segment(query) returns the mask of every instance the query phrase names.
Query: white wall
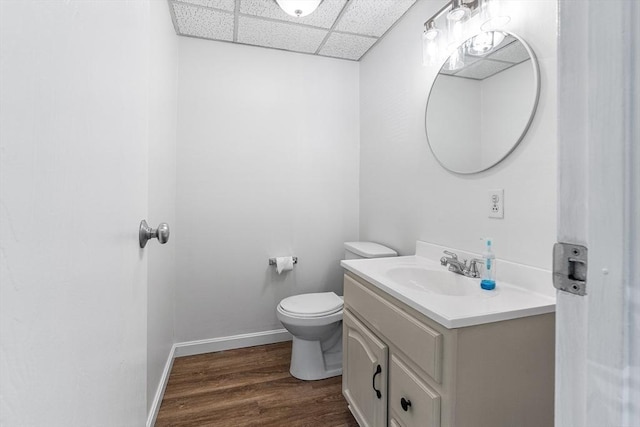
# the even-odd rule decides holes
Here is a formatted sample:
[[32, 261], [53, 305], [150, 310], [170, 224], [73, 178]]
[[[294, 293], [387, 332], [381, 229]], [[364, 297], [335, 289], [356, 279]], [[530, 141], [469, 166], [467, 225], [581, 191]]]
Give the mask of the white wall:
[[0, 2], [0, 348], [0, 426], [141, 426], [145, 419], [146, 309], [147, 253], [140, 250], [137, 239], [137, 224], [147, 215], [148, 25], [148, 2], [78, 1], [53, 2], [4, 0]]
[[[277, 329], [282, 327], [275, 315], [276, 304], [284, 297], [301, 292], [342, 291], [340, 261], [343, 254], [343, 242], [358, 238], [359, 109], [358, 104], [358, 63], [231, 44], [180, 38], [177, 188], [177, 223], [175, 228], [178, 278], [176, 306], [176, 338], [178, 342]], [[279, 277], [267, 264], [268, 257], [294, 255], [300, 259], [293, 272]]]
[[481, 81], [482, 102], [481, 119], [482, 127], [481, 131], [482, 165], [491, 164], [502, 158], [519, 138], [528, 121], [535, 98], [534, 70], [531, 61], [526, 61]]
[[[178, 40], [169, 15], [168, 1], [150, 1], [149, 56], [150, 60], [149, 79], [150, 90], [149, 95], [149, 212], [147, 220], [152, 227], [157, 227], [160, 222], [167, 222], [174, 231], [175, 224], [176, 176], [177, 89]], [[174, 326], [176, 267], [176, 243], [173, 235], [166, 245], [159, 245], [157, 241], [150, 241], [146, 248], [149, 266], [148, 278], [147, 347], [147, 412], [151, 409], [154, 397], [160, 384], [162, 374], [174, 341]]]
[[[429, 101], [432, 106], [428, 111], [428, 139], [431, 149], [439, 155], [439, 160], [453, 170], [478, 170], [480, 165], [482, 144], [479, 144], [477, 136], [481, 131], [482, 122], [480, 113], [482, 110], [481, 83], [475, 80], [446, 75], [442, 75], [429, 95]], [[465, 117], [464, 126], [460, 123], [455, 127], [448, 126], [452, 119]]]
[[[381, 242], [397, 249], [403, 254], [412, 254], [417, 239], [446, 246], [477, 252], [481, 251], [480, 237], [492, 236], [497, 257], [530, 265], [550, 268], [552, 244], [555, 240], [556, 208], [556, 2], [551, 0], [539, 1], [512, 1], [510, 29], [528, 41], [540, 61], [542, 88], [537, 114], [527, 135], [512, 155], [498, 166], [484, 173], [468, 176], [458, 176], [442, 169], [429, 151], [424, 130], [424, 110], [430, 85], [438, 69], [421, 66], [421, 34], [423, 22], [442, 6], [442, 2], [420, 0], [399, 23], [360, 63], [361, 154], [360, 219], [360, 239]], [[505, 220], [488, 219], [488, 189], [505, 188]]]

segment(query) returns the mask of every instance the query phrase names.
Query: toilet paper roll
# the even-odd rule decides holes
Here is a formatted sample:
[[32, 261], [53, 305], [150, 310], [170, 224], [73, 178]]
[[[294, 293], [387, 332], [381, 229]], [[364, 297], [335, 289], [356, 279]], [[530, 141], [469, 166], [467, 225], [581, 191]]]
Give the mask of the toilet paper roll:
[[291, 271], [293, 268], [293, 258], [292, 256], [288, 256], [286, 257], [276, 257], [276, 269], [278, 274], [282, 274], [280, 273], [287, 271]]

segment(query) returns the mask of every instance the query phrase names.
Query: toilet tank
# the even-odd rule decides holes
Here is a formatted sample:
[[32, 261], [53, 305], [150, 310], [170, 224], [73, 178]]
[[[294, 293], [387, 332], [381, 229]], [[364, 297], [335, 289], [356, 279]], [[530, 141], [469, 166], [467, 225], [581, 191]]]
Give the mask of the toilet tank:
[[389, 257], [393, 257], [398, 255], [396, 251], [380, 244], [372, 242], [344, 242], [345, 253], [344, 260], [355, 259], [372, 258]]

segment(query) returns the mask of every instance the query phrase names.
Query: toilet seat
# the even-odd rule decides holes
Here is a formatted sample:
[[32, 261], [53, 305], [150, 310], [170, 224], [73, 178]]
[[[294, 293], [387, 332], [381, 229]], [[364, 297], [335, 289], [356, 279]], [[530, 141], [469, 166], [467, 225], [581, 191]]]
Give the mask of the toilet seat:
[[313, 293], [297, 295], [286, 298], [281, 301], [279, 305], [281, 310], [285, 313], [293, 315], [297, 317], [306, 318], [314, 318], [328, 316], [340, 312], [343, 308], [343, 299], [333, 292], [325, 292], [323, 293]]

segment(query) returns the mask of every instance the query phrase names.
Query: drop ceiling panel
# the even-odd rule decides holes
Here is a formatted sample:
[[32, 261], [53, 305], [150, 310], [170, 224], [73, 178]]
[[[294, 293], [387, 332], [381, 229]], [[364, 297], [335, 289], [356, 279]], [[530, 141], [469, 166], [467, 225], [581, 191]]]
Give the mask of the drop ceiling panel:
[[516, 64], [524, 61], [530, 58], [527, 51], [523, 44], [519, 42], [513, 42], [490, 55], [490, 59], [492, 59], [510, 62]]
[[481, 80], [506, 69], [514, 65], [513, 64], [507, 63], [488, 60], [484, 60], [476, 62], [468, 67], [464, 68], [460, 72], [456, 73], [456, 76], [474, 79]]
[[233, 12], [235, 7], [235, 0], [180, 0], [181, 2], [186, 3], [212, 8], [224, 10]]
[[294, 17], [287, 14], [272, 0], [241, 0], [240, 5], [240, 13], [245, 14], [291, 22], [294, 23], [330, 29], [346, 3], [346, 0], [324, 0], [314, 12], [307, 16], [300, 18]]
[[180, 34], [211, 39], [233, 41], [234, 19], [234, 15], [216, 10], [197, 6], [193, 6], [182, 3], [173, 2], [173, 10], [176, 24], [179, 29]]
[[305, 17], [299, 18], [290, 16], [280, 9], [275, 0], [168, 0], [171, 5], [174, 26], [178, 35], [192, 36], [214, 40], [221, 40], [333, 57], [351, 60], [359, 60], [417, 0], [323, 0], [316, 11]]
[[333, 32], [329, 37], [319, 53], [321, 55], [348, 59], [357, 60], [379, 39], [376, 38]]
[[415, 0], [350, 0], [349, 5], [335, 28], [337, 31], [341, 31], [379, 37], [383, 35], [415, 2]]
[[242, 43], [307, 53], [315, 53], [324, 39], [328, 32], [325, 30], [288, 24], [283, 22], [270, 21], [243, 16], [239, 16], [237, 42]]

